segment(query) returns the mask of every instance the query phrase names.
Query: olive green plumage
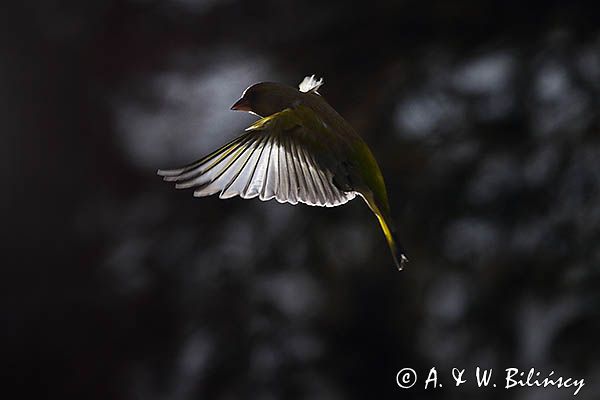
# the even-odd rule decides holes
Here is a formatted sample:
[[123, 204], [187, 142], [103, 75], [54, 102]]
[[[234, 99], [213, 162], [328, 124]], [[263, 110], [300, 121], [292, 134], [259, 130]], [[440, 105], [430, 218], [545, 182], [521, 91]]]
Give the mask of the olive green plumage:
[[362, 197], [378, 219], [397, 267], [401, 270], [407, 260], [393, 233], [386, 187], [379, 167], [370, 149], [344, 118], [339, 115], [317, 91], [322, 84], [322, 80], [317, 81], [308, 76], [300, 85], [300, 90], [282, 84], [265, 82], [250, 86], [231, 109], [252, 112], [262, 118], [248, 128], [245, 133], [202, 159], [179, 169], [157, 171], [167, 181], [175, 181], [177, 188], [195, 188], [194, 196], [206, 196], [219, 193], [221, 198], [237, 196], [244, 198], [259, 197], [262, 201], [275, 198], [278, 202], [295, 204], [299, 202], [311, 205], [331, 207], [343, 204], [358, 195]]

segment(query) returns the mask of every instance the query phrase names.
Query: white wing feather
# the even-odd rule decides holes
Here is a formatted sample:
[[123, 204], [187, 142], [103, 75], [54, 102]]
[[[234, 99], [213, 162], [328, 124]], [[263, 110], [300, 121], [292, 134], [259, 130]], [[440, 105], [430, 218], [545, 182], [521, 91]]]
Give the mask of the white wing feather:
[[302, 82], [299, 85], [299, 90], [306, 93], [310, 92], [314, 93], [319, 94], [317, 91], [324, 83], [323, 77], [318, 80], [315, 79], [315, 75], [311, 75], [304, 78]]

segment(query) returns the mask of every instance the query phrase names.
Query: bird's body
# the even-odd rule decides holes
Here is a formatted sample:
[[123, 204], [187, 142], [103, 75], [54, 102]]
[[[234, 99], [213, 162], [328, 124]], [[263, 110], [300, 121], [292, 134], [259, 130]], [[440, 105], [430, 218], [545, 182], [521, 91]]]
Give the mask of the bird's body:
[[205, 196], [220, 192], [221, 199], [238, 195], [244, 198], [258, 197], [262, 200], [275, 199], [280, 202], [297, 203], [330, 207], [343, 204], [358, 195], [362, 197], [378, 219], [392, 253], [396, 266], [401, 270], [406, 259], [393, 234], [386, 188], [380, 169], [368, 146], [344, 118], [339, 115], [317, 91], [323, 83], [307, 76], [300, 86], [300, 90], [278, 83], [259, 83], [248, 88], [231, 109], [252, 112], [262, 118], [246, 129], [246, 133], [202, 159], [180, 169], [159, 171], [166, 181], [177, 181], [177, 188], [196, 187], [195, 196]]

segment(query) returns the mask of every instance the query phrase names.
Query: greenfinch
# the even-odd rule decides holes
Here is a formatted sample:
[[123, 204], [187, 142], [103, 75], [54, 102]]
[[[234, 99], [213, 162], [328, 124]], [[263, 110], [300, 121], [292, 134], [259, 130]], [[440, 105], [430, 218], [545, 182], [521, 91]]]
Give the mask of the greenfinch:
[[181, 168], [157, 171], [167, 181], [176, 182], [176, 188], [195, 188], [194, 195], [200, 197], [217, 194], [223, 199], [239, 196], [245, 199], [257, 197], [263, 201], [274, 199], [281, 203], [297, 204], [302, 203], [315, 206], [334, 207], [344, 204], [360, 195], [375, 215], [382, 229], [396, 266], [401, 270], [408, 261], [393, 232], [387, 193], [382, 173], [370, 149], [345, 119], [336, 112], [318, 92], [323, 83], [323, 79], [316, 80], [313, 75], [304, 79], [297, 89], [280, 83], [262, 82], [248, 87], [230, 109], [249, 112], [261, 118], [246, 129], [243, 134], [201, 159]]

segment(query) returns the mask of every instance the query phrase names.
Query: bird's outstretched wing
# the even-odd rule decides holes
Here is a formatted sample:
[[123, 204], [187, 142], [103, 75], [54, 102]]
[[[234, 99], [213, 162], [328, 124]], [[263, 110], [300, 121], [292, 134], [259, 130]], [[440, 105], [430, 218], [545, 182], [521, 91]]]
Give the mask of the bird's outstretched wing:
[[299, 115], [297, 109], [287, 109], [259, 120], [247, 129], [245, 133], [207, 156], [187, 166], [178, 169], [157, 171], [167, 181], [176, 182], [176, 188], [195, 188], [194, 195], [200, 197], [220, 193], [219, 198], [229, 198], [239, 196], [245, 199], [257, 197], [264, 201], [275, 198], [278, 202], [295, 204], [299, 202], [310, 205], [331, 207], [343, 204], [354, 198], [356, 194], [352, 191], [341, 191], [333, 182], [333, 172], [322, 162], [318, 161], [318, 154], [328, 151], [316, 139], [319, 133], [314, 131], [314, 124], [307, 124], [302, 121], [306, 119], [306, 113], [311, 111], [304, 108], [303, 115]]

